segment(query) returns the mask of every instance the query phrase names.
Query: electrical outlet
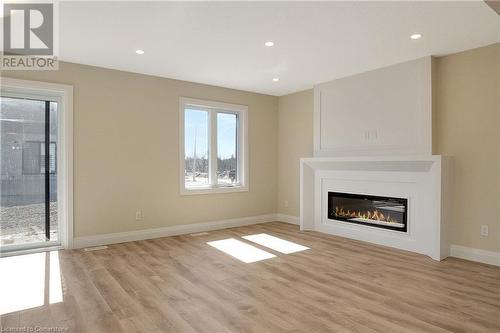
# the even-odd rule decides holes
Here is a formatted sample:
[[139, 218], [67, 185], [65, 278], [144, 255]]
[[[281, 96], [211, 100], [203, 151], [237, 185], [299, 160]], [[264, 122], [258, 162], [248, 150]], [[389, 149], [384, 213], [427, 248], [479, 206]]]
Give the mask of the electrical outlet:
[[136, 213], [135, 219], [138, 220], [142, 220], [143, 216], [142, 217], [142, 212], [141, 210], [137, 210]]
[[288, 207], [289, 206], [289, 202], [288, 201], [284, 201], [284, 207]]
[[486, 237], [488, 236], [489, 232], [489, 230], [488, 225], [482, 225], [481, 228], [481, 233], [480, 231], [481, 236]]

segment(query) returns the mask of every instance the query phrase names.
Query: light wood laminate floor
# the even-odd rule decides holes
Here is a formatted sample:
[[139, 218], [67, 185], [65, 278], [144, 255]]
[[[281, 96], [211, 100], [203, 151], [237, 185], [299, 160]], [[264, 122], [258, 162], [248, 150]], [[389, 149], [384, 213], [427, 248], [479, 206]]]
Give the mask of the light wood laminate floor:
[[[31, 269], [19, 268], [22, 257], [0, 258], [1, 274], [9, 276], [11, 285], [6, 293], [19, 295], [8, 301], [1, 295], [5, 313], [1, 316], [1, 327], [55, 327], [75, 332], [323, 332], [500, 332], [500, 268], [451, 258], [438, 263], [425, 256], [313, 232], [300, 232], [297, 226], [275, 222], [210, 232], [196, 237], [186, 235], [112, 245], [106, 250], [87, 252], [80, 250], [54, 252], [33, 258], [44, 261], [45, 275], [36, 273], [39, 268], [36, 263], [29, 264]], [[271, 253], [276, 257], [252, 263], [244, 263], [206, 244], [206, 242], [234, 238]], [[264, 233], [306, 246], [311, 249], [290, 254], [283, 254], [244, 240], [240, 236]], [[24, 298], [33, 296], [21, 290], [30, 278], [35, 285], [42, 279], [42, 298], [30, 303]], [[57, 294], [59, 267], [62, 284], [62, 296]], [[13, 313], [5, 309], [5, 304], [18, 307]]]

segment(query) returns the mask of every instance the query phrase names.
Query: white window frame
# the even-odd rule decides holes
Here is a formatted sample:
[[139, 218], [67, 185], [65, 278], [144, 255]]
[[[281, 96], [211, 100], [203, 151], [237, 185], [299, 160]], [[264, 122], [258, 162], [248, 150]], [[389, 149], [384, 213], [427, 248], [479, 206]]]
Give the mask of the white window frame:
[[[248, 163], [248, 107], [244, 105], [232, 104], [212, 101], [183, 97], [180, 98], [179, 127], [180, 175], [180, 191], [181, 195], [189, 195], [238, 192], [248, 191], [249, 178]], [[209, 185], [206, 187], [186, 188], [185, 183], [185, 135], [184, 131], [185, 127], [185, 109], [189, 106], [209, 112], [208, 132], [209, 160]], [[230, 186], [217, 183], [216, 164], [217, 166], [217, 122], [215, 118], [218, 113], [223, 113], [238, 114], [238, 120], [237, 156], [238, 166], [238, 184]]]
[[29, 98], [54, 101], [58, 103], [58, 113], [57, 117], [58, 125], [57, 164], [58, 218], [58, 240], [40, 243], [36, 243], [9, 245], [8, 252], [1, 253], [1, 256], [16, 254], [44, 251], [60, 248], [73, 249], [73, 133], [73, 86], [61, 84], [6, 78], [1, 78], [1, 96], [23, 98]]

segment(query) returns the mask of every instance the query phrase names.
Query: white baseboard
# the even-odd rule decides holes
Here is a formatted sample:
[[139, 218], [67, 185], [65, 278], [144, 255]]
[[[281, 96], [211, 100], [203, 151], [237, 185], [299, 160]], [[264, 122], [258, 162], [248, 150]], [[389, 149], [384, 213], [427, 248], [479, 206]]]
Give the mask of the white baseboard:
[[487, 264], [498, 266], [500, 266], [500, 252], [496, 252], [473, 248], [456, 245], [450, 245], [450, 256], [453, 257], [469, 260]]
[[[500, 266], [500, 252], [489, 251], [480, 249], [467, 247], [456, 245], [450, 245], [450, 256], [462, 259], [493, 265]], [[295, 216], [277, 213], [276, 216], [276, 221], [279, 221], [296, 225], [300, 225], [300, 218], [297, 216]]]
[[[241, 226], [277, 221], [299, 225], [299, 217], [279, 213], [277, 214], [271, 214], [240, 218], [212, 221], [194, 224], [180, 225], [158, 228], [98, 235], [78, 237], [74, 239], [74, 248], [81, 248], [112, 244], [171, 236], [195, 233]], [[450, 250], [450, 256], [454, 257], [493, 265], [500, 266], [500, 253], [456, 245], [451, 245]]]
[[156, 238], [195, 233], [228, 228], [255, 224], [276, 221], [276, 214], [264, 215], [205, 222], [196, 224], [178, 225], [158, 228], [124, 232], [106, 234], [90, 236], [76, 237], [74, 240], [74, 248], [80, 248], [97, 246]]
[[283, 214], [278, 213], [277, 215], [276, 213], [276, 221], [278, 221], [296, 225], [298, 225], [300, 224], [300, 220], [298, 216], [295, 216]]

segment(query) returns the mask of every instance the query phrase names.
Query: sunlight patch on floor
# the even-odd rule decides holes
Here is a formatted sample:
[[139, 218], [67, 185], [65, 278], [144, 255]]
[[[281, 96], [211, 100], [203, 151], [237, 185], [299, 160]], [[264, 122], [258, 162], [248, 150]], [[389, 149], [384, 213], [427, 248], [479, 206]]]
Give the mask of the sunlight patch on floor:
[[45, 304], [50, 304], [64, 301], [63, 296], [58, 251], [48, 252], [0, 258], [0, 314], [9, 313], [41, 306]]
[[284, 254], [288, 254], [303, 251], [309, 249], [309, 248], [296, 243], [292, 242], [273, 236], [263, 233], [257, 234], [252, 235], [244, 236], [242, 238], [260, 245], [271, 249]]
[[63, 294], [60, 267], [58, 252], [50, 252], [50, 261], [49, 265], [50, 269], [48, 277], [49, 281], [49, 303], [51, 304], [61, 302], [63, 301]]
[[246, 263], [251, 263], [275, 257], [275, 255], [233, 238], [229, 238], [229, 239], [207, 242], [207, 244], [237, 259]]

